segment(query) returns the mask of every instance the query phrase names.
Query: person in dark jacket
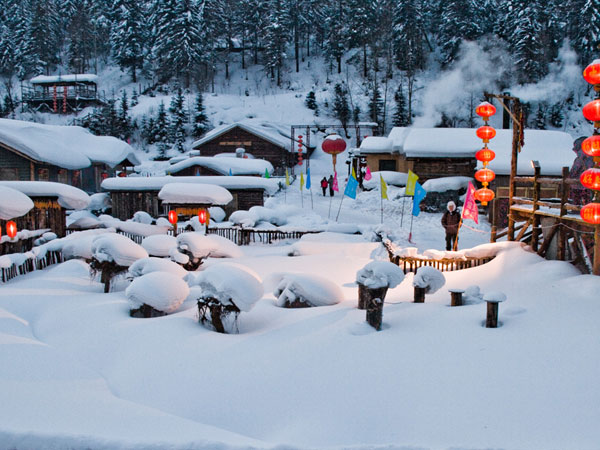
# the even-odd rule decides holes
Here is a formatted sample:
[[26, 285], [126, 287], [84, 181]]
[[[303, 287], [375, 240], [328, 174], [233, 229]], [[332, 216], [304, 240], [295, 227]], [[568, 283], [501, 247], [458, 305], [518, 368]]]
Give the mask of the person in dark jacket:
[[445, 230], [446, 236], [446, 250], [448, 251], [453, 250], [454, 245], [457, 239], [458, 230], [460, 221], [460, 215], [457, 210], [456, 205], [453, 201], [449, 201], [447, 205], [447, 211], [442, 215], [441, 223]]
[[329, 180], [328, 178], [329, 193], [332, 198], [334, 195], [334, 188], [333, 190], [334, 179], [333, 175], [330, 175]]
[[326, 177], [323, 177], [323, 178], [320, 183], [322, 189], [323, 195], [324, 196], [326, 195], [326, 191], [328, 186], [328, 181]]

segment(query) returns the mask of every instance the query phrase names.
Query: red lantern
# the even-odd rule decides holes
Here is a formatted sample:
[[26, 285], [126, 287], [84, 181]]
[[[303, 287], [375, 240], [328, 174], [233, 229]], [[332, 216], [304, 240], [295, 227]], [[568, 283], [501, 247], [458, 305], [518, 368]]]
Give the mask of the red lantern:
[[583, 172], [580, 177], [580, 181], [582, 185], [589, 189], [600, 190], [600, 168], [590, 168]]
[[588, 120], [594, 122], [600, 122], [600, 99], [595, 99], [584, 106], [582, 110], [584, 117]]
[[207, 221], [207, 212], [205, 209], [201, 209], [198, 213], [198, 216], [200, 224], [204, 225]]
[[584, 69], [583, 74], [584, 79], [589, 83], [593, 85], [600, 84], [600, 59], [596, 59], [589, 65]]
[[488, 102], [482, 102], [476, 109], [476, 114], [483, 118], [484, 122], [485, 121], [489, 120], [489, 117], [494, 115], [496, 113], [496, 109], [493, 105]]
[[476, 133], [478, 137], [482, 139], [484, 143], [488, 143], [490, 139], [494, 138], [496, 135], [496, 130], [492, 127], [486, 125], [481, 127], [477, 129]]
[[595, 157], [600, 157], [600, 135], [592, 135], [584, 140], [581, 145], [583, 152], [590, 156]]
[[489, 169], [480, 169], [482, 170], [478, 170], [475, 174], [475, 177], [479, 182], [484, 183], [488, 183], [495, 179], [495, 172]]
[[178, 216], [176, 211], [175, 210], [171, 210], [168, 214], [168, 221], [173, 225], [177, 224], [178, 220]]
[[474, 155], [477, 160], [485, 163], [486, 162], [492, 161], [495, 157], [495, 152], [488, 148], [484, 148], [480, 150]]
[[326, 137], [322, 144], [322, 150], [326, 153], [334, 155], [343, 152], [346, 148], [346, 142], [338, 135], [331, 135]]
[[481, 201], [482, 205], [486, 205], [489, 201], [493, 200], [494, 196], [494, 192], [490, 189], [486, 188], [482, 188], [477, 190], [476, 190], [474, 194], [475, 199]]
[[586, 222], [592, 224], [600, 224], [600, 203], [589, 203], [582, 208], [580, 212], [581, 218]]
[[16, 237], [17, 233], [17, 224], [13, 221], [8, 221], [6, 224], [6, 233], [11, 239]]

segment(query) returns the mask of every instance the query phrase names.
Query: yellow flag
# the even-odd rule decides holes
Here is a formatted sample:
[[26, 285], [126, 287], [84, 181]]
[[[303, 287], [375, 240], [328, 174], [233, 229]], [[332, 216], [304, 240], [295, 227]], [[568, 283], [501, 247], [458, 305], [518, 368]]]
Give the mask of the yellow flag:
[[352, 167], [352, 178], [353, 176], [356, 180], [357, 178], [356, 173], [354, 167]]
[[381, 191], [381, 195], [382, 199], [388, 199], [387, 192], [387, 185], [383, 178], [381, 174], [380, 173]]
[[285, 180], [286, 186], [289, 186], [290, 184], [289, 176], [287, 167], [285, 173]]
[[408, 172], [408, 177], [406, 186], [405, 190], [405, 194], [410, 196], [414, 196], [416, 183], [419, 177], [414, 173], [410, 170]]
[[304, 180], [304, 176], [302, 172], [300, 174], [300, 190], [302, 190], [304, 186], [305, 181]]

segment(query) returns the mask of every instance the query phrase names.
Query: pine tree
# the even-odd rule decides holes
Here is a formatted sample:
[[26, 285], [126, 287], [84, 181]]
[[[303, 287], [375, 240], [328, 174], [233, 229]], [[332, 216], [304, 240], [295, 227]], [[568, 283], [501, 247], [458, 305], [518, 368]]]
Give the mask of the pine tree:
[[368, 64], [367, 60], [368, 46], [374, 39], [373, 30], [376, 26], [374, 22], [373, 2], [370, 0], [348, 0], [348, 9], [353, 12], [348, 16], [348, 20], [344, 34], [346, 35], [347, 43], [349, 48], [360, 48], [362, 55], [362, 63], [363, 77], [367, 79], [368, 73]]
[[133, 107], [137, 106], [139, 103], [138, 94], [136, 89], [133, 89], [130, 106]]
[[182, 154], [185, 150], [185, 145], [186, 136], [185, 125], [188, 121], [188, 117], [185, 105], [185, 98], [182, 89], [178, 88], [176, 95], [172, 97], [169, 111], [171, 115], [171, 139], [174, 143], [178, 151]]
[[209, 125], [208, 118], [205, 111], [203, 96], [201, 92], [197, 93], [195, 101], [194, 114], [194, 119], [192, 132], [192, 136], [197, 139], [204, 135], [208, 131]]
[[123, 140], [127, 140], [131, 137], [132, 131], [132, 127], [131, 120], [129, 116], [129, 107], [126, 90], [123, 90], [118, 117], [118, 128], [119, 138]]
[[354, 123], [359, 123], [360, 121], [360, 115], [361, 111], [359, 106], [357, 105], [353, 108], [352, 115], [352, 119]]
[[309, 109], [313, 110], [315, 116], [319, 116], [319, 108], [317, 103], [316, 98], [315, 92], [311, 90], [307, 95], [305, 101], [305, 106]]
[[379, 86], [376, 82], [373, 87], [373, 88], [369, 102], [369, 118], [372, 122], [376, 123], [381, 126], [380, 122], [383, 105], [383, 102], [380, 91]]
[[535, 82], [541, 79], [547, 71], [547, 67], [544, 63], [544, 51], [540, 37], [541, 29], [541, 25], [539, 21], [539, 11], [540, 6], [536, 0], [532, 0], [518, 5], [514, 12], [516, 16], [515, 30], [510, 39], [510, 46], [515, 59], [519, 81], [523, 83]]
[[340, 121], [345, 131], [349, 120], [351, 113], [348, 102], [348, 95], [347, 91], [341, 84], [337, 83], [334, 88], [333, 111], [334, 116]]
[[341, 63], [343, 54], [345, 50], [344, 43], [344, 23], [346, 23], [346, 15], [345, 2], [342, 0], [333, 0], [326, 2], [323, 7], [326, 20], [325, 28], [328, 32], [324, 45], [326, 55], [330, 58], [336, 61], [337, 69], [337, 74], [341, 73]]
[[60, 21], [57, 14], [56, 6], [54, 0], [31, 0], [30, 6], [32, 14], [29, 33], [32, 38], [32, 45], [34, 52], [39, 58], [41, 63], [45, 69], [45, 72], [48, 76], [52, 67], [59, 62], [58, 53], [60, 50], [60, 44], [59, 37], [56, 31], [60, 26]]
[[156, 118], [154, 126], [154, 133], [152, 139], [154, 142], [158, 144], [159, 152], [159, 156], [162, 158], [166, 158], [167, 148], [168, 150], [170, 142], [169, 133], [170, 125], [169, 120], [164, 102], [161, 101], [158, 108], [157, 118]]
[[550, 110], [550, 115], [549, 119], [550, 125], [556, 128], [560, 128], [563, 126], [564, 116], [562, 109], [562, 105], [559, 103], [555, 103]]
[[395, 93], [394, 98], [396, 105], [395, 111], [392, 120], [392, 125], [396, 127], [405, 127], [410, 125], [410, 118], [408, 115], [406, 104], [406, 100], [403, 91], [402, 85], [399, 86]]
[[568, 16], [568, 33], [572, 46], [579, 56], [579, 61], [582, 66], [586, 66], [599, 56], [597, 47], [600, 43], [600, 0], [571, 0], [567, 8]]
[[423, 31], [425, 27], [422, 12], [422, 4], [421, 0], [407, 0], [398, 3], [393, 12], [393, 38], [394, 52], [396, 64], [400, 69], [412, 73], [424, 68], [425, 64], [425, 56]]
[[533, 123], [535, 129], [544, 130], [546, 129], [546, 123], [545, 112], [543, 107], [541, 103], [539, 103], [534, 122], [534, 125]]
[[90, 13], [93, 7], [92, 0], [77, 0], [72, 3], [75, 9], [70, 19], [67, 29], [68, 57], [68, 63], [71, 69], [77, 73], [85, 73], [89, 67], [89, 63], [94, 53], [93, 47], [94, 37], [91, 32], [93, 29]]
[[138, 0], [116, 0], [114, 5], [115, 11], [115, 25], [110, 36], [112, 48], [112, 52], [117, 62], [122, 69], [128, 68], [131, 74], [131, 78], [134, 83], [137, 81], [137, 70], [143, 66], [143, 62], [145, 50], [146, 35], [145, 31], [147, 27], [143, 19], [142, 8]]
[[284, 11], [281, 0], [270, 0], [271, 4], [271, 10], [265, 36], [265, 55], [266, 61], [265, 66], [269, 73], [272, 80], [276, 80], [277, 86], [281, 86], [281, 75], [285, 54], [285, 49], [287, 38], [283, 22], [284, 20]]
[[441, 49], [443, 58], [442, 63], [447, 65], [454, 61], [458, 55], [460, 44], [465, 40], [474, 40], [482, 34], [478, 21], [473, 19], [476, 11], [471, 0], [447, 0], [441, 3], [441, 17], [440, 28], [438, 34], [438, 44]]

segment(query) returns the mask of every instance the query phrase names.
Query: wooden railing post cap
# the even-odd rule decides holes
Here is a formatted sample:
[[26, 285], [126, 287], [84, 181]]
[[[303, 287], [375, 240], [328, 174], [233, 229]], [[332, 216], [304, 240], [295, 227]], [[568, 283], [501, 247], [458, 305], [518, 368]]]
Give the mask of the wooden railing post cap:
[[506, 301], [507, 296], [503, 293], [498, 291], [497, 291], [487, 293], [483, 296], [483, 300], [489, 303], [500, 303]]
[[447, 290], [451, 293], [463, 293], [466, 291], [462, 289], [449, 289]]

